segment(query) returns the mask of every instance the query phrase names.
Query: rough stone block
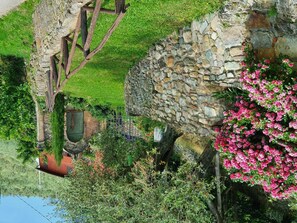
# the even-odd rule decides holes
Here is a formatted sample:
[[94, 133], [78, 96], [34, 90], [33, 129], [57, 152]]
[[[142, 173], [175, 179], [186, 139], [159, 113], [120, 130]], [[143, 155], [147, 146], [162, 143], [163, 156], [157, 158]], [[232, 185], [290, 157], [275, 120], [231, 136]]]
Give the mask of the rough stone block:
[[241, 67], [240, 63], [236, 62], [229, 62], [225, 63], [225, 66], [224, 66], [226, 70], [237, 70], [241, 69]]

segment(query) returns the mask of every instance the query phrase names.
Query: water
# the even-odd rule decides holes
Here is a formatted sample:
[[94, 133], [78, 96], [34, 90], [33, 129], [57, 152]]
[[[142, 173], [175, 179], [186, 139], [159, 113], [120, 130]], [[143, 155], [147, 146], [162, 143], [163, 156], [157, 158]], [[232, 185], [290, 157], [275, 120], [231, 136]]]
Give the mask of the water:
[[59, 191], [59, 186], [63, 185], [64, 179], [62, 178], [38, 171], [35, 162], [27, 163], [25, 166], [20, 160], [16, 158], [16, 144], [12, 142], [0, 142], [0, 223], [53, 223], [64, 222], [61, 218], [55, 217], [54, 206], [49, 205], [51, 199], [56, 199]]
[[34, 197], [12, 196], [5, 196], [1, 197], [0, 204], [0, 223], [59, 223], [64, 221], [61, 218], [53, 217], [54, 209], [56, 207], [48, 205], [50, 200], [38, 197]]

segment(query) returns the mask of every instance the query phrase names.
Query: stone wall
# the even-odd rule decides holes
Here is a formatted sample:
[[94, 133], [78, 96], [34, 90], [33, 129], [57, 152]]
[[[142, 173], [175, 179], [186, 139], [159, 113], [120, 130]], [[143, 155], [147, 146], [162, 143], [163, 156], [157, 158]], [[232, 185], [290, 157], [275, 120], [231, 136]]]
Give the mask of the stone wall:
[[273, 58], [281, 53], [287, 53], [292, 59], [297, 58], [296, 26], [295, 22], [297, 14], [296, 8], [297, 0], [231, 0], [218, 12], [208, 15], [197, 21], [193, 21], [190, 27], [184, 27], [179, 34], [175, 33], [156, 44], [149, 51], [147, 57], [131, 69], [126, 79], [125, 90], [126, 109], [129, 114], [147, 116], [170, 124], [184, 133], [191, 133], [202, 136], [214, 136], [212, 127], [221, 123], [223, 112], [226, 108], [222, 102], [217, 100], [212, 96], [213, 92], [221, 91], [226, 87], [240, 87], [238, 80], [241, 69], [240, 63], [243, 59], [242, 44], [246, 40], [251, 42], [260, 57], [268, 57]]

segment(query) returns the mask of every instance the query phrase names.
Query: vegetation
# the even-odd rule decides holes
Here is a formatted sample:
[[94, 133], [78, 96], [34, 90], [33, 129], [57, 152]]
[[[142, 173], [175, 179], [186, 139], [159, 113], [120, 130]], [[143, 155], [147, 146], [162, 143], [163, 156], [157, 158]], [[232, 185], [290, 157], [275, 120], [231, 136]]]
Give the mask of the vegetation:
[[38, 153], [35, 148], [36, 132], [36, 127], [34, 103], [30, 94], [30, 89], [28, 83], [25, 82], [25, 68], [23, 59], [12, 57], [0, 57], [0, 98], [1, 96], [0, 105], [0, 138], [4, 140], [15, 140], [18, 144], [18, 148], [19, 156], [24, 162], [28, 161]]
[[247, 49], [246, 54], [246, 59], [243, 65], [243, 71], [240, 80], [243, 86], [243, 94], [237, 98], [233, 109], [225, 113], [225, 117], [224, 124], [216, 140], [215, 145], [216, 149], [220, 151], [224, 161], [224, 165], [230, 174], [231, 179], [243, 182], [247, 182], [252, 185], [261, 185], [266, 192], [270, 193], [272, 197], [280, 199], [287, 198], [293, 193], [297, 191], [296, 174], [297, 150], [296, 152], [297, 138], [296, 132], [297, 126], [296, 118], [297, 116], [297, 100], [296, 96], [297, 86], [296, 72], [291, 68], [295, 65], [288, 60], [290, 59], [278, 58], [273, 62], [269, 60], [257, 61], [254, 56], [253, 52]]
[[[67, 179], [67, 183], [60, 190], [59, 200], [56, 204], [58, 208], [58, 213], [64, 217], [66, 222], [132, 222], [215, 222], [215, 216], [210, 207], [217, 209], [217, 196], [214, 196], [215, 192], [212, 171], [205, 172], [198, 164], [191, 164], [180, 161], [173, 162], [169, 160], [166, 170], [161, 171], [157, 170], [156, 156], [155, 149], [147, 149], [148, 153], [142, 154], [142, 158], [136, 157], [132, 165], [127, 165], [127, 154], [137, 152], [137, 147], [134, 152], [127, 143], [121, 143], [123, 139], [110, 136], [99, 139], [109, 146], [96, 152], [93, 162], [80, 160], [76, 162], [73, 174]], [[272, 222], [270, 223], [292, 222], [295, 215], [289, 210], [286, 202], [268, 202], [266, 195], [258, 187], [249, 188], [244, 185], [231, 182], [223, 172], [221, 177], [222, 191], [222, 220], [217, 222], [247, 223], [252, 222], [261, 223]], [[117, 168], [120, 164], [124, 168]]]
[[105, 165], [113, 170], [120, 175], [127, 172], [132, 166], [134, 162], [138, 160], [142, 157], [145, 157], [147, 151], [151, 149], [152, 142], [147, 142], [140, 138], [135, 138], [128, 140], [126, 135], [111, 125], [108, 129], [93, 138], [91, 143], [97, 146], [102, 153], [104, 154], [103, 161]]
[[77, 110], [89, 111], [92, 115], [94, 117], [98, 119], [99, 120], [103, 118], [105, 119], [106, 118], [112, 114], [113, 110], [110, 106], [109, 104], [103, 105], [96, 105], [92, 103], [86, 102], [88, 101], [82, 98], [79, 98], [67, 96], [66, 98], [67, 98], [65, 102], [66, 106]]
[[0, 55], [13, 56], [21, 58], [29, 59], [32, 45], [33, 41], [33, 32], [32, 15], [34, 10], [36, 6], [40, 0], [28, 0], [21, 4], [18, 8], [7, 15], [0, 18]]
[[[61, 192], [61, 199], [58, 205], [61, 212], [69, 222], [76, 222], [79, 215], [79, 222], [140, 222], [200, 222], [202, 223], [213, 222], [213, 219], [205, 204], [204, 200], [212, 198], [210, 191], [212, 186], [197, 178], [194, 173], [197, 169], [195, 166], [185, 165], [181, 167], [177, 173], [170, 172], [162, 173], [154, 171], [154, 164], [152, 158], [148, 158], [135, 164], [131, 171], [129, 179], [125, 176], [119, 178], [115, 178], [108, 173], [107, 169], [96, 169], [92, 166], [86, 163], [82, 162], [76, 164], [75, 174], [69, 178], [69, 184], [64, 187]], [[69, 189], [73, 190], [73, 193], [69, 194]]]
[[52, 135], [51, 148], [55, 156], [57, 163], [60, 163], [62, 159], [62, 155], [64, 146], [64, 115], [65, 111], [64, 106], [64, 96], [63, 94], [59, 94], [56, 96], [56, 100], [53, 112], [51, 114], [51, 125]]
[[35, 161], [29, 162], [23, 164], [20, 160], [16, 159], [17, 153], [16, 149], [18, 145], [12, 141], [0, 141], [0, 164], [1, 162], [0, 171], [0, 187], [1, 195], [13, 195], [28, 196], [51, 197], [55, 198], [58, 191], [57, 185], [61, 185], [65, 182], [61, 178], [37, 171], [36, 168], [37, 165]]

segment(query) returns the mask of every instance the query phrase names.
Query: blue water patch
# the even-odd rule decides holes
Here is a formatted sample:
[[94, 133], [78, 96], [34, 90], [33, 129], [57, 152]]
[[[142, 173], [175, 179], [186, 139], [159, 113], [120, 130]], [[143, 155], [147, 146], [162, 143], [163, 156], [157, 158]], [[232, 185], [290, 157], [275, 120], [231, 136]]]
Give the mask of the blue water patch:
[[65, 221], [54, 216], [54, 211], [55, 207], [50, 205], [49, 204], [50, 200], [37, 197], [33, 197], [11, 196], [0, 197], [0, 223], [57, 223], [61, 223]]

